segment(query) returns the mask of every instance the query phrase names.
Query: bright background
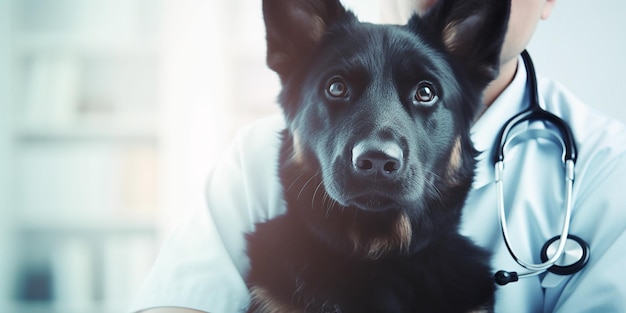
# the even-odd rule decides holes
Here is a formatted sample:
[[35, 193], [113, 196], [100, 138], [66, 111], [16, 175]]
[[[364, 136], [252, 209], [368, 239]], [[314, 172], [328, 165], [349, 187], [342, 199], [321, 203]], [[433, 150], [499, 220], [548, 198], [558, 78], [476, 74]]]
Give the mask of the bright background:
[[[278, 90], [278, 79], [264, 65], [264, 32], [258, 0], [0, 0], [0, 312], [120, 312], [126, 308], [154, 259], [161, 241], [175, 223], [195, 209], [203, 209], [203, 184], [206, 176], [237, 128], [253, 119], [278, 112], [274, 100]], [[551, 19], [542, 23], [529, 48], [540, 73], [558, 79], [589, 104], [625, 122], [626, 109], [620, 93], [626, 89], [626, 37], [622, 34], [626, 1], [611, 0], [592, 6], [588, 0], [559, 1]], [[364, 20], [379, 20], [380, 2], [388, 8], [389, 0], [346, 0]]]

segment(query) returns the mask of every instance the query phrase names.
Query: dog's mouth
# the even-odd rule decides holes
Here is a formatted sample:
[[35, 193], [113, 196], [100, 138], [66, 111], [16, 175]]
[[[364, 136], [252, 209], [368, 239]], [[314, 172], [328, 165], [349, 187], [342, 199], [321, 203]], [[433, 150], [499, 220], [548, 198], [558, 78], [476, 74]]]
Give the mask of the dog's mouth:
[[347, 205], [352, 206], [365, 211], [380, 212], [395, 209], [400, 209], [403, 205], [394, 199], [388, 196], [383, 195], [373, 193], [375, 194], [370, 194], [360, 195], [349, 200]]
[[407, 210], [415, 207], [416, 203], [420, 203], [422, 186], [419, 182], [414, 184], [402, 183], [389, 184], [385, 185], [366, 186], [350, 183], [346, 185], [339, 184], [336, 180], [331, 180], [330, 183], [324, 183], [327, 195], [343, 207], [352, 207], [363, 211], [376, 212], [381, 212], [393, 210]]

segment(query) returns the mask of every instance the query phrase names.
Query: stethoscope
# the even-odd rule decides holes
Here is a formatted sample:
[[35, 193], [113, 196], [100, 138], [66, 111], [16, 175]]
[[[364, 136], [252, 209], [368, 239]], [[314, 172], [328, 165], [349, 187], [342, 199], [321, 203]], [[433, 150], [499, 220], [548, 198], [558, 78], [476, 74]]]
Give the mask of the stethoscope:
[[[569, 229], [572, 210], [572, 197], [574, 177], [574, 166], [577, 155], [575, 143], [572, 133], [567, 123], [555, 115], [541, 108], [539, 104], [536, 73], [531, 59], [527, 51], [522, 51], [522, 56], [527, 74], [527, 87], [530, 93], [530, 104], [528, 108], [507, 121], [499, 132], [495, 144], [494, 162], [495, 166], [495, 181], [497, 186], [498, 202], [498, 210], [502, 234], [506, 246], [511, 256], [519, 265], [529, 271], [525, 273], [500, 270], [494, 276], [495, 282], [500, 285], [505, 285], [523, 278], [539, 275], [547, 271], [559, 275], [571, 275], [581, 270], [586, 264], [589, 259], [589, 245], [579, 237], [569, 234]], [[563, 218], [561, 234], [552, 238], [545, 243], [540, 252], [542, 263], [532, 263], [522, 260], [514, 250], [510, 242], [504, 205], [503, 176], [505, 147], [509, 145], [529, 137], [534, 139], [539, 137], [549, 139], [561, 144], [563, 151], [562, 159], [565, 171], [565, 212]], [[545, 129], [528, 129], [509, 138], [513, 128], [521, 123], [528, 121], [538, 121], [551, 124], [558, 130], [558, 135], [553, 131]]]

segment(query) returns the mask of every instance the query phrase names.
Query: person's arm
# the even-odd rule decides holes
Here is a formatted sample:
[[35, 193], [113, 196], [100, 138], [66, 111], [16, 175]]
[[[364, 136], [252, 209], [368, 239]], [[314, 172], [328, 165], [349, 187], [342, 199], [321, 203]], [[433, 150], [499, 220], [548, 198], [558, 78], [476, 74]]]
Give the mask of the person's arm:
[[140, 313], [203, 313], [203, 311], [199, 311], [190, 309], [173, 307], [161, 307], [159, 308], [154, 308], [137, 312]]
[[253, 230], [255, 223], [279, 214], [283, 211], [282, 190], [276, 173], [278, 160], [279, 134], [283, 127], [282, 116], [260, 121], [241, 131], [222, 159], [215, 167], [208, 182], [206, 192], [207, 207], [198, 208], [172, 231], [164, 243], [153, 267], [132, 307], [130, 312], [140, 312], [152, 308], [161, 308], [167, 312], [189, 308], [209, 312], [243, 312], [247, 306], [250, 297], [244, 278], [248, 268], [245, 233]]

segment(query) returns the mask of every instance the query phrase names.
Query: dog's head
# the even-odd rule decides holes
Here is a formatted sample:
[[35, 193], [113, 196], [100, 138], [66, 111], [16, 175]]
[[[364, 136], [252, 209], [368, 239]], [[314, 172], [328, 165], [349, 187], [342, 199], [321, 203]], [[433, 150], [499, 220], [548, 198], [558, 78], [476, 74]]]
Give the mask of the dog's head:
[[456, 229], [463, 203], [472, 181], [475, 152], [469, 138], [470, 125], [483, 108], [481, 97], [483, 89], [498, 73], [500, 52], [506, 30], [510, 3], [500, 0], [441, 0], [423, 16], [413, 16], [406, 25], [377, 25], [360, 22], [336, 0], [264, 0], [263, 6], [267, 33], [267, 63], [280, 77], [283, 87], [280, 100], [287, 122], [281, 158], [281, 176], [289, 209], [298, 211], [313, 231], [335, 247], [376, 258], [393, 251], [413, 251], [425, 245], [441, 232]]

